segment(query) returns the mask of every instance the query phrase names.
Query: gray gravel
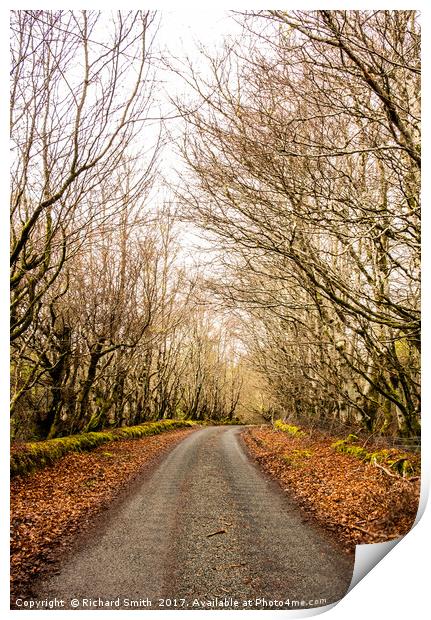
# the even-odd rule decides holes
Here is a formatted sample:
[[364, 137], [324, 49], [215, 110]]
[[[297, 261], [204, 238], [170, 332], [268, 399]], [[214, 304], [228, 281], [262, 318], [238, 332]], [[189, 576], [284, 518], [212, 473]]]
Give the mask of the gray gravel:
[[350, 583], [354, 560], [323, 532], [305, 519], [276, 483], [268, 479], [246, 455], [240, 436], [241, 427], [209, 427], [193, 433], [172, 450], [158, 466], [112, 514], [104, 527], [95, 529], [88, 545], [79, 549], [64, 565], [60, 573], [38, 584], [37, 599], [58, 599], [57, 607], [84, 609], [167, 609], [234, 609], [290, 609], [328, 604], [342, 598]]

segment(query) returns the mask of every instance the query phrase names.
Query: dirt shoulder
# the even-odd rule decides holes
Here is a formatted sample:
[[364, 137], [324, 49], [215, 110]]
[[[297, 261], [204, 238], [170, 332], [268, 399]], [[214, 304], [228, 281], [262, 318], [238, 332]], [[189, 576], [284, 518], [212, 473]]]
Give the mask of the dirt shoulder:
[[55, 570], [60, 559], [72, 546], [77, 536], [87, 530], [95, 518], [123, 494], [135, 479], [144, 473], [146, 469], [155, 465], [164, 454], [196, 429], [181, 429], [139, 439], [125, 440], [106, 443], [90, 452], [68, 454], [52, 465], [34, 473], [14, 477], [11, 482], [11, 600], [28, 592], [34, 579]]
[[333, 533], [347, 550], [353, 551], [356, 544], [383, 542], [404, 535], [410, 530], [416, 515], [420, 492], [420, 480], [410, 481], [389, 475], [382, 470], [353, 456], [336, 452], [330, 445], [339, 438], [315, 433], [311, 436], [294, 437], [282, 432], [263, 427], [254, 427], [244, 431], [243, 438], [248, 450], [264, 471], [279, 482], [282, 487], [300, 506], [305, 514], [316, 519], [321, 526]]

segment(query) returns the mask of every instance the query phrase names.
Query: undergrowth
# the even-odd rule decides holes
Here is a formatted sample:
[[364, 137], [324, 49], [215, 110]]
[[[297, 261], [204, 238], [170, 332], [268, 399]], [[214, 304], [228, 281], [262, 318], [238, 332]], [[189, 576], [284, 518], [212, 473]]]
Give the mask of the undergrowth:
[[365, 447], [358, 445], [358, 436], [351, 434], [345, 439], [339, 440], [332, 444], [332, 448], [338, 452], [348, 454], [371, 464], [381, 464], [401, 476], [406, 477], [418, 474], [420, 473], [420, 465], [419, 460], [410, 455], [401, 453], [393, 449], [384, 449], [372, 451], [367, 450]]

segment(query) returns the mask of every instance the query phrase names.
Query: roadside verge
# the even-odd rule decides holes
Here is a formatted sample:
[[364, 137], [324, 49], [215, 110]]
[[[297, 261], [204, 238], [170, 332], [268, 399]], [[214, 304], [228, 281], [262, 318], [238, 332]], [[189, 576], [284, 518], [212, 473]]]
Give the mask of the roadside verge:
[[81, 533], [88, 531], [97, 516], [128, 492], [134, 482], [160, 460], [162, 456], [199, 427], [193, 426], [136, 439], [113, 440], [86, 452], [70, 452], [49, 466], [29, 474], [14, 476], [11, 481], [11, 583], [12, 605], [15, 598], [30, 593], [33, 580], [54, 570], [66, 552], [71, 549]]
[[[315, 520], [339, 540], [348, 551], [353, 552], [356, 544], [376, 543], [396, 539], [406, 534], [412, 527], [419, 503], [420, 483], [418, 476], [403, 478], [384, 466], [363, 460], [349, 453], [339, 452], [340, 438], [328, 436], [322, 433], [302, 431], [289, 433], [267, 427], [252, 427], [243, 432], [243, 438], [250, 453], [264, 471], [279, 482], [282, 487], [302, 509], [304, 516]], [[420, 456], [412, 454], [409, 458], [414, 465], [420, 464]]]
[[12, 444], [10, 455], [10, 468], [11, 476], [28, 473], [51, 464], [70, 452], [80, 452], [92, 450], [101, 445], [109, 442], [130, 439], [137, 439], [184, 427], [192, 427], [195, 423], [188, 420], [172, 420], [169, 419], [149, 422], [136, 426], [118, 428], [97, 432], [84, 433], [35, 442], [21, 442]]

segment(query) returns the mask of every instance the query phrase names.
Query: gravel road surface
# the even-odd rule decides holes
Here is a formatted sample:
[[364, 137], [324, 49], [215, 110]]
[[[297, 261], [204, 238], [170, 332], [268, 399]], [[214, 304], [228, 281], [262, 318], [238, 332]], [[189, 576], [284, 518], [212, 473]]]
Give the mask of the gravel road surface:
[[345, 554], [327, 534], [305, 519], [276, 483], [268, 479], [248, 457], [240, 437], [241, 427], [206, 427], [192, 434], [173, 449], [149, 476], [92, 532], [92, 536], [63, 566], [58, 574], [40, 583], [37, 589], [37, 599], [57, 599], [65, 609], [209, 609], [290, 609], [328, 604], [342, 598], [350, 583], [355, 558]]

